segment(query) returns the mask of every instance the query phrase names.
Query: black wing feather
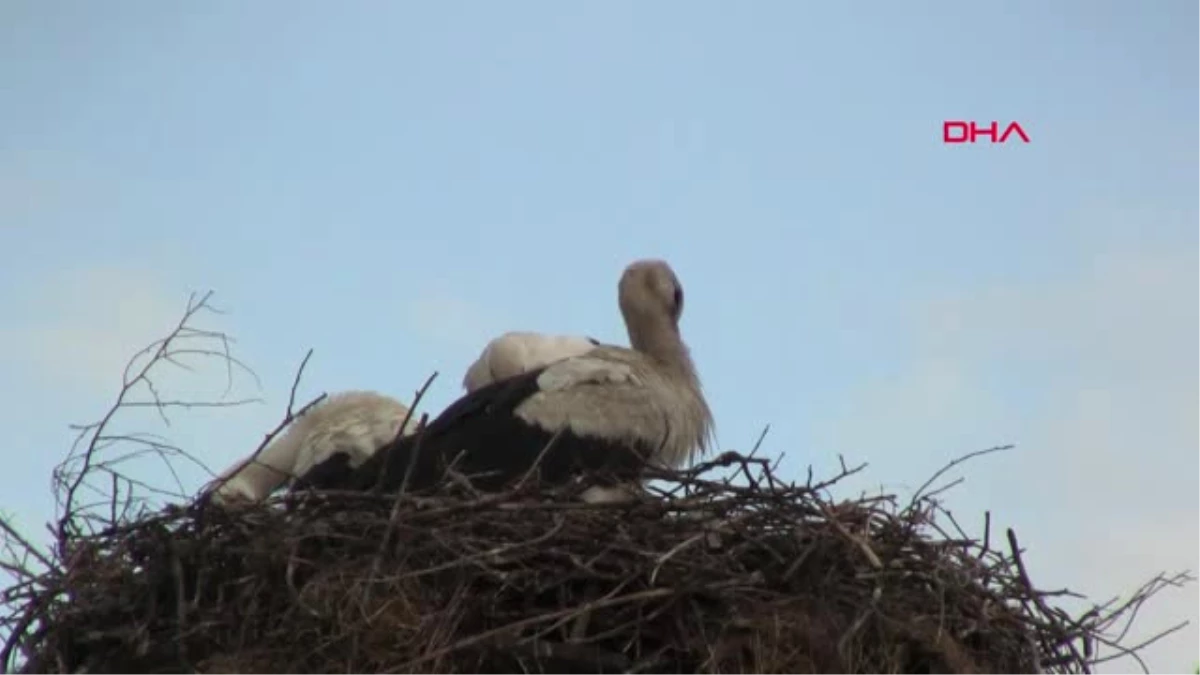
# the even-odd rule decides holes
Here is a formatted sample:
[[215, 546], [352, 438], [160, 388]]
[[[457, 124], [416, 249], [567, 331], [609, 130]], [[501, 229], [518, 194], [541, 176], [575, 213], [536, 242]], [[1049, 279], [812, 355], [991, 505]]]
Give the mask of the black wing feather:
[[556, 435], [528, 423], [513, 414], [518, 405], [539, 391], [538, 381], [542, 368], [486, 385], [454, 402], [419, 434], [402, 437], [384, 447], [355, 470], [347, 462], [319, 464], [303, 478], [303, 485], [320, 489], [369, 490], [376, 486], [388, 492], [400, 489], [411, 464], [408, 488], [416, 492], [437, 485], [448, 466], [471, 479], [478, 490], [496, 491], [524, 476], [537, 463], [537, 476], [543, 484], [558, 484], [584, 472], [601, 484], [613, 484], [638, 477], [653, 447], [632, 447], [610, 440], [579, 435], [567, 429]]

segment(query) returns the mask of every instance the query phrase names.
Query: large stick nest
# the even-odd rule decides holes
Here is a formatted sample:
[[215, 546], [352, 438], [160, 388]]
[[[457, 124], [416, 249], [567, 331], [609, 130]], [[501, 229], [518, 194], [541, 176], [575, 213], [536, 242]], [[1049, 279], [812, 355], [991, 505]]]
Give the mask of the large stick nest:
[[1074, 619], [1049, 605], [1029, 583], [1011, 531], [1001, 552], [987, 542], [944, 533], [933, 519], [936, 503], [922, 499], [902, 507], [885, 497], [835, 503], [826, 496], [828, 484], [780, 485], [766, 464], [728, 453], [709, 465], [669, 476], [662, 489], [629, 506], [584, 505], [568, 493], [546, 493], [528, 485], [504, 494], [480, 495], [453, 478], [433, 494], [396, 496], [361, 494], [294, 495], [231, 512], [200, 501], [72, 540], [60, 567], [14, 589], [23, 605], [9, 645], [25, 655], [23, 670], [42, 672], [982, 672], [1086, 671], [1098, 617]]

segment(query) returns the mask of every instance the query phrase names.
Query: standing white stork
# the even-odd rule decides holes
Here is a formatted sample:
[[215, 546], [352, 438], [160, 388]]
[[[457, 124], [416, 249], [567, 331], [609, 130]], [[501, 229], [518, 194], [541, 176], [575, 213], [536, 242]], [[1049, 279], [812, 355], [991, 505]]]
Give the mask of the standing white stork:
[[[285, 482], [303, 475], [335, 454], [344, 456], [351, 466], [358, 466], [378, 450], [397, 438], [401, 425], [409, 415], [409, 409], [398, 401], [382, 394], [366, 391], [346, 391], [329, 396], [293, 421], [282, 435], [277, 437], [255, 457], [242, 460], [230, 467], [214, 481], [213, 502], [220, 504], [263, 500]], [[405, 431], [410, 432], [416, 427], [416, 419], [410, 419]]]
[[468, 369], [463, 380], [463, 387], [469, 393], [491, 383], [543, 367], [561, 359], [582, 354], [599, 345], [598, 341], [587, 337], [563, 335], [550, 335], [531, 332], [512, 331], [495, 338], [486, 345], [478, 359]]
[[448, 466], [471, 479], [477, 489], [497, 491], [528, 474], [535, 465], [542, 484], [560, 484], [582, 473], [592, 477], [593, 487], [583, 498], [589, 501], [620, 499], [624, 487], [639, 481], [646, 465], [678, 467], [709, 448], [713, 424], [700, 382], [678, 326], [683, 307], [683, 291], [673, 270], [662, 260], [642, 260], [627, 266], [618, 285], [619, 304], [633, 349], [604, 345], [477, 389], [454, 402], [418, 436], [401, 437], [353, 470], [346, 456], [335, 455], [297, 482], [296, 487], [366, 490], [376, 485], [389, 492], [404, 486], [416, 491], [436, 485]]

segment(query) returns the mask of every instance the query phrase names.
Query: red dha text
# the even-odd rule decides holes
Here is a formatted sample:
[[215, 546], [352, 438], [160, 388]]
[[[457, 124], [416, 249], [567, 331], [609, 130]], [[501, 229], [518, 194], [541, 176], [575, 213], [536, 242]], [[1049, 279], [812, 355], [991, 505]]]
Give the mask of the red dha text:
[[976, 143], [978, 138], [982, 137], [986, 138], [993, 144], [1003, 144], [1014, 135], [1018, 137], [1025, 143], [1029, 143], [1030, 139], [1020, 124], [1014, 121], [1008, 124], [1002, 131], [999, 123], [993, 121], [986, 125], [981, 125], [973, 121], [944, 121], [943, 126], [943, 143]]

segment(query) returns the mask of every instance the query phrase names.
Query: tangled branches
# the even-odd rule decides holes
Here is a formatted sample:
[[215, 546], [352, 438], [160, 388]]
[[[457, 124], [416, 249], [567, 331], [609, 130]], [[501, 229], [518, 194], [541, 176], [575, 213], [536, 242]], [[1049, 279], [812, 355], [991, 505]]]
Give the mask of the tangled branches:
[[[212, 292], [191, 296], [181, 319], [166, 335], [138, 351], [127, 363], [116, 400], [99, 421], [89, 424], [72, 426], [77, 435], [69, 454], [53, 471], [53, 487], [59, 508], [55, 534], [59, 546], [66, 546], [76, 536], [125, 518], [147, 505], [150, 497], [183, 499], [187, 492], [178, 476], [173, 459], [181, 458], [202, 467], [202, 462], [161, 436], [144, 432], [124, 433], [114, 429], [114, 423], [121, 414], [142, 410], [151, 410], [166, 424], [171, 424], [167, 413], [173, 409], [218, 408], [233, 407], [260, 401], [256, 398], [232, 400], [227, 397], [233, 386], [235, 371], [254, 376], [254, 372], [231, 353], [231, 339], [222, 332], [198, 327], [195, 323], [200, 316], [221, 313], [210, 303]], [[225, 367], [226, 390], [218, 400], [164, 397], [162, 381], [169, 378], [171, 369], [192, 371], [197, 363], [216, 359]], [[136, 478], [125, 468], [129, 463], [147, 457], [157, 458], [164, 469], [172, 475], [177, 489], [172, 491]]]
[[[1086, 672], [1097, 662], [1097, 645], [1120, 650], [1123, 623], [1157, 590], [1189, 580], [1185, 575], [1155, 578], [1125, 604], [1096, 607], [1075, 617], [1054, 605], [1065, 591], [1041, 592], [1031, 583], [1015, 533], [993, 538], [989, 517], [979, 540], [967, 535], [939, 505], [931, 481], [905, 504], [888, 495], [839, 502], [830, 495], [837, 482], [863, 468], [846, 468], [828, 481], [785, 485], [765, 461], [731, 453], [688, 471], [660, 473], [645, 498], [626, 505], [584, 505], [575, 498], [582, 485], [550, 493], [531, 483], [501, 494], [479, 494], [453, 473], [436, 491], [396, 497], [356, 493], [292, 495], [236, 510], [223, 510], [204, 500], [135, 513], [119, 507], [115, 488], [108, 509], [79, 507], [74, 496], [103, 462], [95, 454], [111, 415], [89, 432], [87, 451], [75, 457], [77, 475], [61, 471], [59, 484], [69, 492], [50, 552], [41, 550], [0, 520], [25, 557], [5, 565], [18, 581], [5, 591], [3, 669], [29, 672], [1016, 672]], [[161, 342], [150, 363], [169, 361], [177, 341]], [[121, 402], [137, 377], [126, 376]], [[148, 382], [155, 401], [167, 403]]]
[[[1012, 532], [1007, 555], [983, 541], [939, 536], [929, 508], [899, 507], [888, 497], [837, 503], [822, 496], [833, 482], [798, 486], [780, 484], [766, 463], [731, 453], [692, 471], [663, 475], [658, 493], [626, 506], [584, 505], [567, 493], [538, 493], [532, 486], [504, 494], [477, 494], [453, 477], [434, 494], [398, 496], [330, 493], [286, 498], [232, 513], [197, 503], [77, 540], [73, 560], [25, 587], [23, 599], [38, 625], [19, 637], [29, 671], [376, 672], [985, 672], [1087, 671], [1093, 644], [1115, 617], [1103, 611], [1072, 619], [1028, 584]], [[738, 468], [734, 477], [711, 479], [720, 465]]]

